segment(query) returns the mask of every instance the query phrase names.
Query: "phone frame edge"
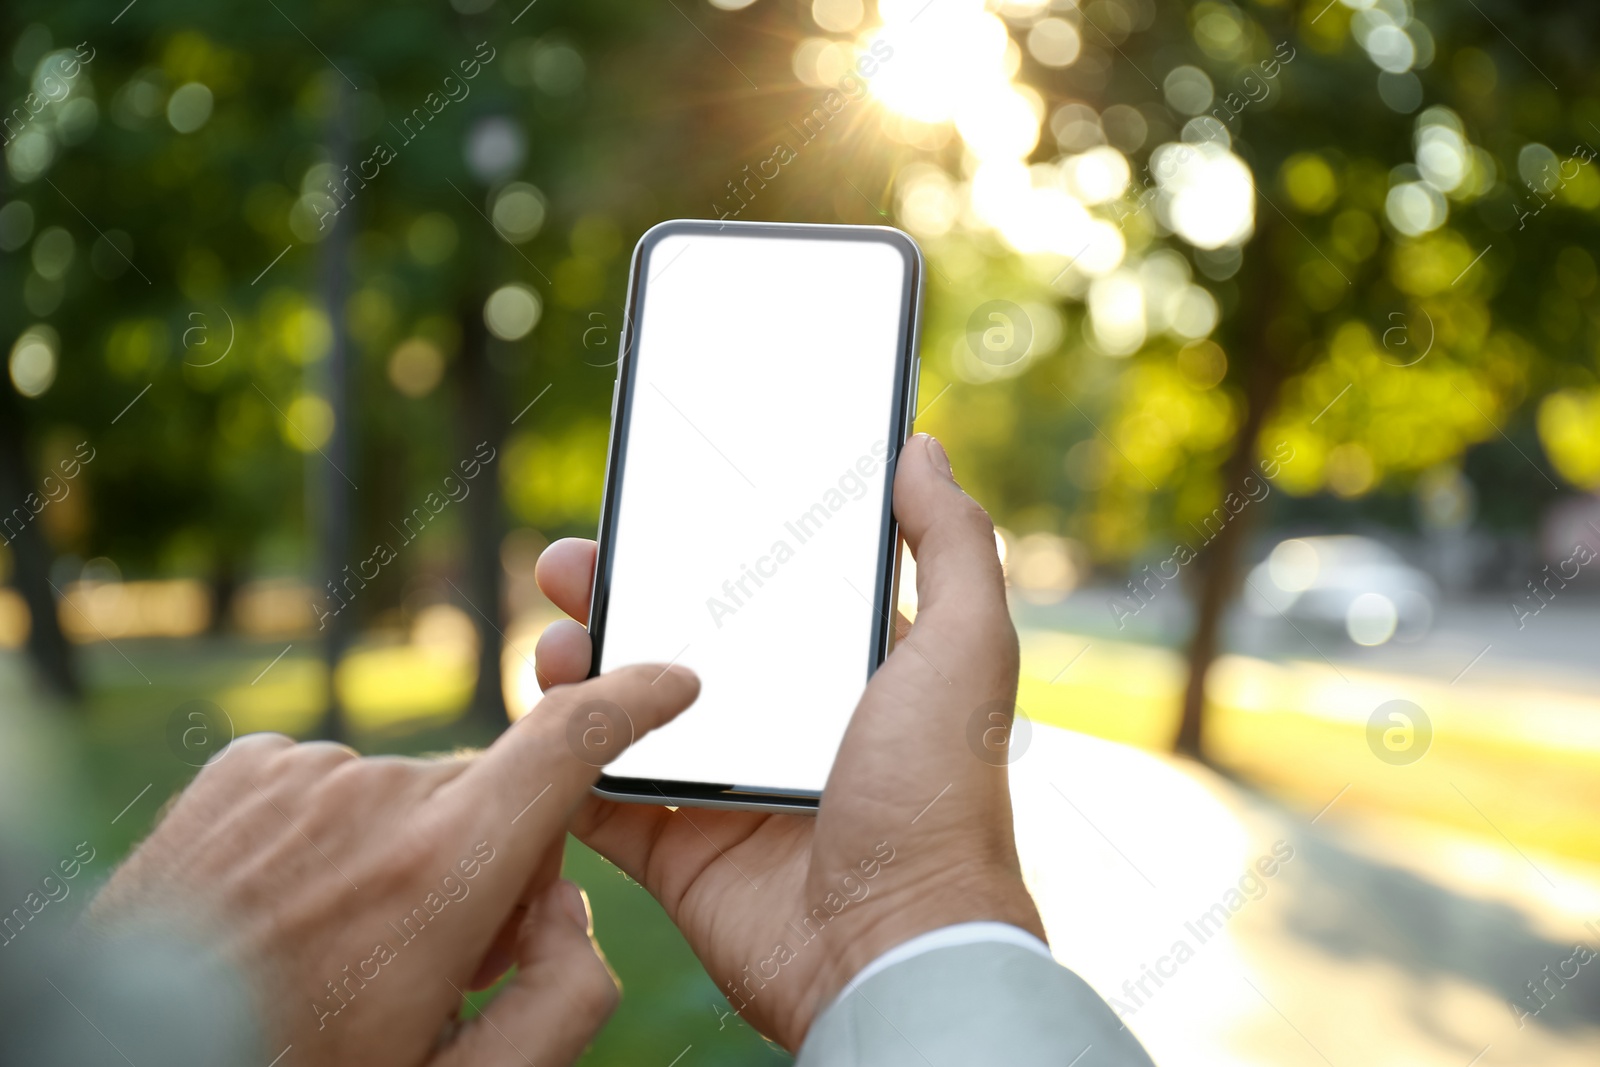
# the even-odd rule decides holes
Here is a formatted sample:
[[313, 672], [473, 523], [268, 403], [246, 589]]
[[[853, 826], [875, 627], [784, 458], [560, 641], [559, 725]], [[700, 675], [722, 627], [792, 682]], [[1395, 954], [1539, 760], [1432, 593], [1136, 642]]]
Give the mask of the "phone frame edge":
[[[892, 505], [894, 478], [902, 448], [911, 435], [918, 390], [920, 339], [926, 270], [922, 251], [912, 236], [894, 227], [804, 223], [736, 222], [678, 219], [655, 224], [640, 237], [630, 262], [626, 307], [617, 365], [588, 625], [592, 646], [590, 677], [598, 676], [609, 600], [610, 558], [620, 494], [622, 461], [635, 381], [633, 350], [637, 321], [641, 313], [649, 256], [662, 239], [680, 233], [719, 233], [730, 229], [756, 236], [811, 235], [823, 240], [878, 240], [898, 250], [906, 261], [908, 278], [901, 309], [902, 328], [890, 432], [895, 438], [886, 461], [882, 527], [888, 548], [879, 555], [874, 608], [878, 621], [869, 653], [868, 680], [885, 659], [893, 645], [901, 538]], [[817, 813], [821, 792], [777, 793], [755, 797], [733, 786], [662, 779], [623, 778], [602, 773], [593, 793], [618, 802], [764, 812]]]

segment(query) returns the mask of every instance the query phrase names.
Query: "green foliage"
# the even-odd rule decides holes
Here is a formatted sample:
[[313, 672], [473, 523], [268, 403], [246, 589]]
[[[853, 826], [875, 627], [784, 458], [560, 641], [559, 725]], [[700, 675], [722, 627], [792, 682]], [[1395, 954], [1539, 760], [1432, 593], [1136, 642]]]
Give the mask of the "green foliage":
[[[1015, 81], [1039, 94], [1054, 125], [1064, 107], [1088, 107], [1129, 161], [1133, 179], [1120, 197], [1090, 210], [1117, 224], [1128, 245], [1121, 270], [1147, 275], [1176, 251], [1186, 276], [1209, 289], [1223, 314], [1213, 333], [1227, 371], [1214, 381], [1215, 351], [1154, 330], [1130, 353], [1098, 344], [1084, 289], [1066, 254], [1015, 254], [1016, 233], [960, 226], [925, 243], [954, 284], [936, 285], [924, 396], [951, 380], [964, 387], [926, 420], [971, 459], [968, 474], [1008, 520], [1079, 536], [1103, 559], [1123, 559], [1212, 508], [1226, 490], [1216, 473], [1240, 429], [1252, 378], [1271, 380], [1264, 427], [1249, 447], [1264, 456], [1285, 440], [1296, 450], [1279, 483], [1293, 495], [1330, 494], [1359, 515], [1373, 495], [1404, 492], [1426, 471], [1460, 467], [1469, 451], [1505, 452], [1513, 462], [1477, 464], [1483, 497], [1518, 502], [1491, 519], [1527, 531], [1551, 495], [1600, 486], [1600, 424], [1588, 417], [1599, 398], [1594, 258], [1600, 175], [1588, 161], [1600, 143], [1600, 86], [1576, 41], [1589, 39], [1595, 15], [1587, 6], [1555, 3], [1537, 22], [1495, 5], [1480, 10], [1381, 2], [1363, 14], [1337, 1], [1293, 7], [1282, 3], [1121, 4], [1121, 22], [1097, 4], [1076, 19], [1083, 42], [1078, 62], [1057, 71], [1025, 57]], [[1224, 144], [1248, 165], [1256, 187], [1253, 234], [1242, 242], [1242, 265], [1217, 271], [1215, 255], [1185, 239], [1165, 199], [1152, 197], [1164, 144]], [[1053, 301], [1065, 325], [1059, 346], [998, 373], [969, 359], [963, 313], [990, 296]], [[1356, 38], [1383, 21], [1408, 27], [1417, 69], [1402, 75], [1382, 72], [1382, 41], [1370, 54]], [[1194, 123], [1161, 88], [1173, 70], [1202, 70], [1215, 93]], [[1053, 144], [1048, 129], [1027, 161], [1036, 167], [1078, 157], [1084, 145]], [[1112, 124], [1112, 108], [1135, 107], [1148, 133], [1131, 139]], [[972, 164], [948, 148], [935, 155], [958, 185]], [[1010, 19], [1013, 38], [1025, 42], [1032, 15]]]

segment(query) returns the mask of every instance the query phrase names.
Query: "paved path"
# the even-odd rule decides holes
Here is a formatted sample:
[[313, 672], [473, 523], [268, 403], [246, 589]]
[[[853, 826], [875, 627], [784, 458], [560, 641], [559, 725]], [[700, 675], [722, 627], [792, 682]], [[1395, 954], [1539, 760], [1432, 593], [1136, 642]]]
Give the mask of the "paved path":
[[1600, 1063], [1600, 956], [1589, 962], [1563, 988], [1550, 981], [1549, 1005], [1519, 1022], [1507, 1002], [1515, 996], [1536, 1008], [1523, 984], [1566, 966], [1578, 939], [1600, 952], [1600, 867], [1539, 855], [1525, 857], [1500, 843], [1417, 822], [1402, 823], [1332, 806], [1314, 822], [1203, 769], [1055, 728], [1036, 725], [1029, 746], [1011, 769], [1024, 871], [1041, 904], [1056, 954], [1115, 1003], [1162, 1067], [1269, 1064], [1285, 1067], [1490, 1067], [1531, 1064], [1553, 1067]]

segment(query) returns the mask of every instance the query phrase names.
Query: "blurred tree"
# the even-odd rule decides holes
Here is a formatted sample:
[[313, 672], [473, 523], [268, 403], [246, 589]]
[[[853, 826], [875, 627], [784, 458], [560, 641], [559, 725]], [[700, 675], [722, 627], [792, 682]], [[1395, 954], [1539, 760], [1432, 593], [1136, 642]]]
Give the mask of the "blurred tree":
[[[1506, 450], [1508, 482], [1484, 490], [1527, 503], [1510, 521], [1527, 531], [1551, 496], [1600, 483], [1600, 424], [1596, 424], [1592, 237], [1600, 183], [1588, 161], [1600, 136], [1594, 78], [1581, 48], [1596, 14], [1581, 4], [1548, 4], [1537, 28], [1505, 9], [1420, 13], [1406, 0], [1306, 4], [1103, 0], [1083, 6], [1031, 3], [917, 5], [886, 0], [879, 6], [895, 55], [873, 88], [887, 109], [882, 131], [924, 158], [894, 174], [896, 216], [925, 241], [936, 275], [926, 342], [924, 402], [946, 384], [979, 386], [930, 411], [927, 422], [980, 463], [972, 477], [1003, 521], [1075, 535], [1108, 567], [1147, 561], [1108, 608], [1119, 627], [1177, 580], [1190, 586], [1195, 606], [1178, 749], [1204, 759], [1204, 697], [1224, 611], [1238, 591], [1243, 554], [1272, 490], [1359, 502], [1409, 488], [1422, 473], [1459, 468], [1468, 449]], [[1037, 339], [1028, 351], [987, 352], [968, 314], [991, 298], [1011, 299]], [[1509, 22], [1529, 37], [1513, 44], [1500, 31]]]
[[[352, 534], [354, 506], [352, 494], [360, 490], [352, 476], [361, 474], [353, 465], [356, 413], [351, 382], [352, 344], [348, 322], [343, 310], [348, 302], [352, 263], [350, 253], [351, 237], [364, 206], [340, 204], [321, 244], [321, 309], [329, 324], [328, 352], [316, 365], [322, 379], [307, 392], [326, 405], [329, 426], [323, 448], [318, 449], [322, 462], [307, 457], [315, 501], [311, 512], [316, 516], [320, 535], [315, 558], [326, 588], [354, 596], [366, 580], [357, 563], [352, 589], [350, 556], [354, 541]], [[323, 638], [323, 653], [328, 681], [325, 713], [319, 734], [327, 740], [347, 740], [337, 671], [356, 634], [356, 616], [335, 610]], [[352, 164], [352, 133], [354, 102], [344, 81], [327, 82], [332, 97], [327, 122], [327, 168], [337, 176], [348, 172]], [[345, 188], [345, 194], [354, 200], [355, 188]], [[297, 427], [290, 427], [297, 434], [309, 432]], [[331, 206], [320, 205], [325, 213]]]
[[[671, 215], [902, 223], [924, 242], [933, 272], [925, 345], [924, 424], [951, 439], [970, 479], [1009, 526], [1073, 535], [1106, 567], [1170, 559], [1182, 542], [1197, 609], [1181, 747], [1203, 753], [1202, 694], [1259, 505], [1230, 511], [1228, 497], [1277, 456], [1273, 488], [1364, 505], [1476, 450], [1510, 457], [1479, 463], [1491, 520], [1527, 530], [1556, 486], [1600, 484], [1591, 231], [1600, 183], [1585, 154], [1600, 117], [1583, 42], [1595, 15], [1577, 3], [1547, 3], [1532, 21], [1496, 4], [1461, 12], [1380, 0], [1368, 5], [1101, 0], [1079, 7], [1031, 0], [761, 4], [739, 12], [692, 5], [390, 6], [284, 4], [226, 12], [191, 1], [114, 15], [86, 5], [13, 5], [5, 93], [29, 115], [6, 130], [9, 187], [0, 232], [22, 281], [5, 292], [9, 340], [40, 323], [55, 331], [50, 380], [23, 404], [29, 442], [79, 426], [101, 455], [86, 471], [87, 513], [76, 530], [46, 530], [57, 553], [113, 556], [127, 572], [208, 575], [223, 606], [239, 580], [268, 573], [350, 575], [386, 540], [395, 554], [374, 576], [322, 587], [314, 608], [363, 625], [394, 625], [449, 576], [479, 633], [478, 711], [495, 722], [504, 625], [498, 547], [508, 521], [555, 535], [592, 531], [630, 239]], [[310, 490], [346, 438], [354, 482], [346, 559], [319, 535], [328, 511]], [[1015, 359], [974, 350], [968, 320], [991, 298], [1020, 304], [1033, 340]], [[425, 506], [481, 441], [495, 454], [462, 506]], [[309, 247], [347, 227], [349, 268], [331, 282]], [[326, 132], [341, 93], [350, 103], [350, 161], [336, 164]], [[339, 352], [359, 421], [323, 390]], [[776, 178], [749, 179], [780, 143], [795, 151]], [[398, 531], [422, 507], [427, 528], [413, 540]]]
[[[595, 112], [634, 113], [643, 71], [682, 69], [706, 43], [696, 33], [664, 49], [651, 27], [679, 14], [641, 18], [628, 3], [504, 12], [464, 1], [456, 6], [402, 4], [374, 22], [364, 7], [284, 4], [238, 14], [191, 2], [151, 12], [134, 6], [110, 22], [90, 6], [11, 8], [17, 26], [5, 90], [20, 106], [31, 89], [49, 97], [23, 131], [8, 131], [8, 249], [17, 251], [18, 285], [7, 287], [9, 345], [31, 321], [53, 329], [52, 373], [42, 389], [10, 400], [27, 408], [26, 435], [37, 442], [57, 427], [86, 425], [105, 458], [88, 470], [93, 508], [72, 544], [56, 538], [55, 551], [115, 557], [127, 575], [185, 573], [211, 577], [222, 612], [241, 579], [275, 573], [317, 575], [308, 615], [325, 621], [330, 679], [357, 626], [394, 621], [419, 576], [452, 577], [478, 632], [480, 677], [472, 704], [486, 726], [505, 723], [499, 671], [505, 623], [498, 549], [507, 522], [500, 484], [510, 485], [517, 518], [560, 533], [591, 528], [599, 473], [555, 506], [515, 490], [523, 483], [572, 476], [572, 455], [599, 469], [592, 450], [616, 355], [577, 344], [590, 313], [606, 314], [614, 338], [626, 266], [621, 237], [654, 223], [658, 208], [643, 176], [662, 155], [692, 150], [652, 118], [595, 138]], [[585, 52], [630, 75], [592, 88]], [[536, 326], [557, 339], [540, 367], [532, 359]], [[48, 639], [55, 613], [35, 603], [37, 639]], [[489, 304], [508, 285], [520, 287], [521, 302]], [[394, 554], [373, 577], [375, 542]], [[560, 402], [524, 408], [548, 385]], [[26, 580], [49, 573], [47, 561], [28, 563]], [[425, 585], [422, 599], [451, 599], [448, 591]], [[506, 441], [507, 419], [520, 410], [516, 439]], [[334, 699], [323, 729], [340, 732]]]
[[6, 563], [31, 616], [26, 645], [44, 683], [58, 696], [70, 702], [82, 694], [72, 649], [61, 631], [56, 596], [50, 582], [51, 553], [43, 531], [33, 520], [36, 511], [46, 507], [51, 492], [44, 484], [35, 485], [33, 464], [29, 462], [25, 420], [18, 397], [9, 389], [0, 389], [0, 501], [7, 501], [7, 510], [0, 514], [0, 539], [8, 549]]

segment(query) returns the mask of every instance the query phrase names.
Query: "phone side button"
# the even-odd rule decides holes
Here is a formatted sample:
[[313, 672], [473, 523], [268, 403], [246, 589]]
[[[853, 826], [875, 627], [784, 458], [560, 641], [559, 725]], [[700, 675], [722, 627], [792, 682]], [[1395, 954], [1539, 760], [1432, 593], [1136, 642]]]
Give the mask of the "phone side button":
[[614, 383], [613, 396], [611, 404], [611, 420], [615, 423], [620, 387], [620, 376]]
[[912, 388], [907, 415], [906, 425], [909, 432], [914, 423], [918, 408], [920, 389], [921, 365], [921, 359], [919, 355], [914, 360], [912, 371]]

